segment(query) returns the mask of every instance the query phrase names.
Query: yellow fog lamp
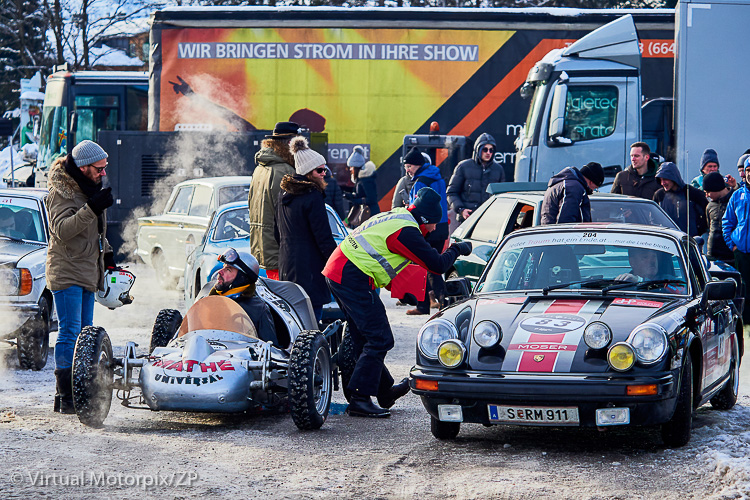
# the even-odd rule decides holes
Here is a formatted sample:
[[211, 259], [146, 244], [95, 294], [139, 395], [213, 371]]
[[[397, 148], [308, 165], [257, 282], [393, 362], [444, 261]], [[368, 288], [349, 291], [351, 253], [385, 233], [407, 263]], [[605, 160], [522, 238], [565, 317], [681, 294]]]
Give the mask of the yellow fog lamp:
[[614, 344], [609, 350], [607, 357], [609, 364], [614, 370], [622, 372], [631, 369], [635, 362], [635, 354], [632, 347], [629, 344], [622, 342]]
[[444, 366], [448, 368], [454, 368], [458, 366], [463, 362], [466, 352], [465, 346], [460, 342], [456, 340], [446, 340], [441, 343], [438, 349], [438, 361]]

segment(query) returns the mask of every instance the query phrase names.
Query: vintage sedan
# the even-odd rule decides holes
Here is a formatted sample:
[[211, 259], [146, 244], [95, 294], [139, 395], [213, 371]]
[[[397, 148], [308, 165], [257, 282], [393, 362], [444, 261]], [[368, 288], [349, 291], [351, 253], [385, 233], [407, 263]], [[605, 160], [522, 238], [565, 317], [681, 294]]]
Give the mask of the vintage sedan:
[[227, 176], [225, 177], [201, 178], [181, 182], [175, 186], [166, 204], [163, 214], [155, 216], [142, 217], [138, 219], [137, 254], [145, 263], [150, 265], [155, 269], [159, 283], [165, 288], [173, 288], [184, 273], [186, 259], [204, 235], [212, 215], [219, 206], [239, 200], [247, 200], [251, 176]]
[[501, 243], [472, 293], [465, 278], [449, 281], [450, 287], [465, 297], [431, 318], [418, 332], [416, 364], [411, 371], [411, 386], [430, 414], [432, 434], [441, 440], [457, 436], [461, 423], [594, 427], [660, 425], [663, 439], [668, 446], [683, 446], [690, 438], [693, 409], [707, 402], [720, 409], [730, 409], [737, 400], [740, 360], [743, 352], [742, 323], [733, 300], [736, 281], [710, 279], [694, 241], [680, 231], [636, 224], [588, 224], [541, 226], [512, 233]]
[[[216, 259], [229, 247], [249, 247], [249, 220], [248, 203], [245, 201], [232, 203], [220, 207], [214, 215], [202, 240], [195, 250], [188, 257], [185, 268], [185, 284], [184, 293], [186, 305], [190, 306], [202, 288], [223, 265]], [[329, 225], [336, 243], [340, 243], [347, 234], [348, 230], [331, 206], [326, 205]], [[343, 317], [337, 304], [333, 301], [323, 306], [323, 319], [326, 323]], [[265, 271], [261, 268], [261, 275], [265, 277]]]
[[[474, 211], [471, 216], [456, 229], [451, 236], [451, 241], [470, 241], [473, 246], [472, 255], [459, 257], [449, 275], [469, 278], [474, 283], [482, 273], [490, 257], [503, 237], [518, 229], [540, 225], [541, 218], [541, 207], [544, 196], [545, 185], [540, 183], [499, 183], [490, 185], [488, 191], [494, 195]], [[676, 225], [669, 217], [655, 202], [635, 197], [598, 193], [590, 195], [592, 222], [620, 222], [651, 225], [677, 229]]]
[[16, 345], [19, 363], [22, 368], [39, 370], [46, 365], [49, 351], [49, 335], [57, 322], [52, 293], [46, 288], [45, 269], [49, 231], [49, 224], [44, 202], [47, 195], [47, 190], [28, 188], [0, 189], [0, 295], [0, 309], [4, 321], [0, 330], [0, 341]]

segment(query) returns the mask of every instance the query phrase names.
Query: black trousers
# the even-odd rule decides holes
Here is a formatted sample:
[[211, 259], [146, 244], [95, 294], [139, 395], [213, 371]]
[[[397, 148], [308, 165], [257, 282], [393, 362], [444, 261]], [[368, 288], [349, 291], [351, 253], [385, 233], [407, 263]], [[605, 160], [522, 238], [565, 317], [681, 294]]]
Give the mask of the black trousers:
[[349, 332], [353, 341], [357, 360], [348, 388], [353, 392], [366, 396], [375, 396], [383, 394], [393, 386], [394, 381], [384, 362], [386, 354], [394, 345], [394, 339], [383, 304], [375, 290], [369, 289], [354, 288], [326, 279], [332, 293], [347, 319]]
[[744, 284], [745, 294], [745, 303], [742, 316], [743, 316], [743, 325], [750, 325], [750, 304], [748, 304], [748, 287], [750, 287], [750, 253], [743, 253], [738, 250], [734, 250], [735, 261], [733, 266], [740, 272]]

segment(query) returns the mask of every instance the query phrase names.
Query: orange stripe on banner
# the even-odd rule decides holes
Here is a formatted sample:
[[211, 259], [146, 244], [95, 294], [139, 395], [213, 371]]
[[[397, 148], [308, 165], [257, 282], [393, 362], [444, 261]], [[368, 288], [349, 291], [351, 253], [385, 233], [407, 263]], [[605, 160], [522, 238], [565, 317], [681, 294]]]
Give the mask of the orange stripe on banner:
[[536, 62], [542, 59], [550, 50], [564, 47], [574, 40], [544, 39], [496, 85], [448, 134], [468, 136], [472, 135], [505, 100], [524, 83], [529, 72]]

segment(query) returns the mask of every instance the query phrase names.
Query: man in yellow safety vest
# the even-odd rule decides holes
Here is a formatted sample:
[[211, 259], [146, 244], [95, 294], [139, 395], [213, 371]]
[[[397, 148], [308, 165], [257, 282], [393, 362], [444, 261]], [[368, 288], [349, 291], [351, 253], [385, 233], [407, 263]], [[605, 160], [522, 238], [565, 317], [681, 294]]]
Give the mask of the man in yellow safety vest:
[[[330, 257], [323, 272], [333, 294], [347, 318], [349, 329], [355, 348], [356, 365], [348, 385], [351, 395], [348, 412], [351, 416], [374, 417], [389, 417], [389, 409], [397, 399], [409, 392], [407, 378], [396, 385], [384, 362], [386, 354], [395, 344], [384, 306], [375, 289], [388, 286], [392, 279], [410, 263], [415, 263], [431, 272], [441, 274], [447, 272], [459, 255], [471, 254], [471, 244], [467, 242], [454, 243], [442, 255], [428, 244], [424, 237], [439, 223], [443, 215], [440, 194], [426, 186], [418, 192], [413, 204], [406, 208], [398, 208], [372, 217], [347, 236]], [[378, 405], [373, 403], [371, 396], [377, 396]]]

